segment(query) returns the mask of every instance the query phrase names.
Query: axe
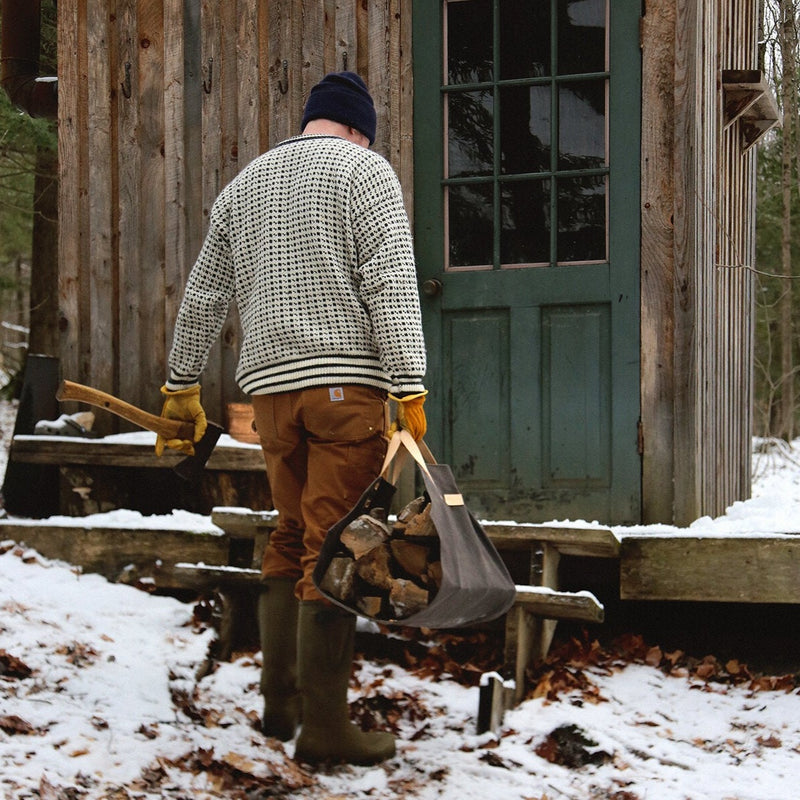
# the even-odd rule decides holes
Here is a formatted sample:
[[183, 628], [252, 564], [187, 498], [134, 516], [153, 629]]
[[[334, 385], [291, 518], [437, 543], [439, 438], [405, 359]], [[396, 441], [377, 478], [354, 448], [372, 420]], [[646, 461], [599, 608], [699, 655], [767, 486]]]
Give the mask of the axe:
[[[194, 423], [169, 419], [152, 414], [106, 393], [88, 386], [64, 380], [60, 384], [55, 397], [60, 401], [79, 401], [107, 410], [136, 425], [169, 439], [175, 438], [192, 440], [194, 436]], [[174, 472], [183, 479], [188, 481], [199, 477], [219, 438], [223, 431], [223, 427], [208, 421], [207, 430], [200, 441], [194, 443], [195, 454], [181, 460], [174, 468]]]

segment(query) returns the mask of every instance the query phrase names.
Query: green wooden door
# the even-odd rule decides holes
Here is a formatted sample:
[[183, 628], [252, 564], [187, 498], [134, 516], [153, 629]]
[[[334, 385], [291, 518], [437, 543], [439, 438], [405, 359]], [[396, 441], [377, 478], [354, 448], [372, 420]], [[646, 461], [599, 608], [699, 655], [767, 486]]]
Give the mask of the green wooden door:
[[488, 518], [534, 521], [565, 518], [621, 523], [640, 520], [639, 391], [639, 300], [640, 0], [418, 0], [414, 4], [415, 235], [429, 357], [428, 441], [441, 460], [450, 464], [473, 511]]

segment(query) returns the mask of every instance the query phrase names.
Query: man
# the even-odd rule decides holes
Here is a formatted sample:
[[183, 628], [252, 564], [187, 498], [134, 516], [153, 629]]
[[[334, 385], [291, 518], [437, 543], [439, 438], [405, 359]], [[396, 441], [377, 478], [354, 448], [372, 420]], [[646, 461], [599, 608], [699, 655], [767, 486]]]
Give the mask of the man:
[[[328, 528], [347, 513], [380, 470], [386, 449], [386, 395], [398, 401], [397, 422], [419, 440], [425, 433], [424, 378], [426, 363], [412, 244], [398, 179], [385, 159], [369, 150], [375, 139], [376, 119], [373, 101], [362, 79], [352, 72], [330, 73], [311, 90], [303, 115], [301, 135], [286, 140], [250, 164], [216, 199], [205, 244], [191, 273], [177, 320], [162, 415], [195, 422], [195, 442], [202, 437], [207, 422], [200, 401], [199, 379], [232, 299], [236, 301], [244, 334], [236, 378], [241, 389], [250, 395], [279, 523], [263, 558], [259, 622], [263, 655], [264, 733], [288, 741], [302, 719], [294, 756], [303, 761], [337, 760], [364, 764], [377, 762], [395, 754], [394, 738], [386, 732], [365, 733], [349, 722], [347, 691], [352, 664], [355, 618], [324, 600], [310, 578]], [[158, 439], [155, 448], [191, 449], [192, 442]]]

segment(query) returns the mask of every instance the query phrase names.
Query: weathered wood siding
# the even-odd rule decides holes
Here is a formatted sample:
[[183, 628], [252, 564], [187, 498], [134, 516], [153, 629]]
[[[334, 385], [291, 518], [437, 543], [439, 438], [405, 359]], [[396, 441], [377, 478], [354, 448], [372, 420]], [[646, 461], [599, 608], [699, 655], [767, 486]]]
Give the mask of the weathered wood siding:
[[[369, 85], [377, 105], [378, 133], [374, 148], [390, 160], [400, 177], [411, 214], [412, 182], [412, 102], [409, 1], [365, 2], [334, 0], [277, 0], [255, 3], [242, 0], [77, 0], [59, 4], [59, 111], [61, 170], [59, 288], [62, 374], [65, 378], [93, 385], [152, 411], [159, 411], [159, 387], [164, 382], [172, 329], [187, 275], [201, 246], [212, 204], [219, 191], [248, 162], [281, 139], [298, 132], [304, 102], [311, 87], [327, 72], [346, 68], [360, 72]], [[224, 403], [240, 398], [232, 378], [238, 352], [239, 324], [232, 313], [212, 354], [203, 381], [203, 400], [210, 417], [224, 422]], [[108, 431], [112, 419], [97, 420]]]
[[[376, 150], [386, 156], [399, 174], [410, 214], [413, 194], [411, 0], [160, 0], [76, 0], [59, 4], [60, 292], [61, 363], [63, 376], [110, 392], [157, 412], [173, 326], [185, 280], [203, 240], [212, 203], [223, 186], [252, 158], [297, 130], [310, 87], [328, 71], [349, 68], [363, 74], [375, 97], [378, 115]], [[688, 522], [703, 514], [720, 514], [731, 502], [749, 495], [752, 379], [753, 285], [747, 266], [754, 262], [754, 153], [740, 150], [738, 123], [724, 128], [720, 70], [755, 68], [758, 0], [646, 0], [643, 7], [641, 373], [643, 522]], [[205, 405], [211, 417], [223, 422], [225, 403], [240, 399], [233, 380], [240, 331], [233, 313], [211, 355], [203, 380]], [[100, 418], [105, 433], [116, 421]], [[416, 135], [427, 135], [421, 122]]]
[[741, 152], [738, 121], [725, 130], [722, 107], [721, 70], [756, 68], [757, 0], [648, 0], [643, 25], [642, 399], [644, 522], [671, 520], [684, 525], [702, 515], [719, 515], [733, 501], [749, 497], [753, 330], [753, 274], [746, 268], [754, 260], [754, 152]]

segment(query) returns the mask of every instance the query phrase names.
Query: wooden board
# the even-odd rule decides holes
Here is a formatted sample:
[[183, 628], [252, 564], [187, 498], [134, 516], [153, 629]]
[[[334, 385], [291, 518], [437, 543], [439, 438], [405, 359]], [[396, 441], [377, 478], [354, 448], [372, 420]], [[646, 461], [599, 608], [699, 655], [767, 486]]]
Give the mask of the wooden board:
[[[152, 445], [110, 442], [64, 437], [18, 436], [13, 439], [10, 454], [12, 460], [29, 463], [58, 464], [85, 464], [99, 466], [154, 468], [172, 468], [185, 457], [175, 451], [165, 451], [160, 458], [155, 456]], [[207, 470], [266, 472], [261, 447], [226, 447], [219, 444], [212, 453], [206, 465]]]
[[677, 537], [633, 536], [623, 538], [620, 554], [620, 597], [624, 600], [662, 600], [767, 603], [800, 603], [800, 536], [745, 536], [725, 535], [714, 537]]
[[535, 542], [551, 543], [562, 555], [591, 556], [609, 558], [618, 557], [620, 541], [609, 528], [565, 527], [518, 523], [509, 524], [485, 523], [483, 528], [498, 550], [521, 550], [530, 549]]
[[517, 586], [515, 605], [536, 616], [548, 619], [559, 620], [578, 620], [599, 623], [604, 621], [604, 608], [593, 594], [586, 592], [560, 592], [543, 587], [531, 586]]
[[268, 511], [252, 510], [244, 508], [222, 507], [212, 508], [211, 517], [212, 523], [221, 528], [231, 536], [241, 538], [254, 538], [259, 535], [270, 532], [277, 527], [278, 517], [278, 511]]
[[157, 577], [161, 564], [166, 569], [178, 562], [188, 560], [210, 564], [227, 564], [229, 540], [223, 533], [213, 531], [199, 532], [163, 529], [113, 528], [22, 524], [5, 521], [0, 526], [0, 539], [8, 539], [22, 543], [48, 558], [62, 560], [81, 568], [86, 572], [98, 573], [111, 580], [123, 580], [131, 564], [137, 574]]

